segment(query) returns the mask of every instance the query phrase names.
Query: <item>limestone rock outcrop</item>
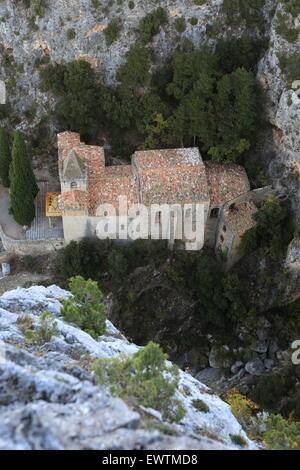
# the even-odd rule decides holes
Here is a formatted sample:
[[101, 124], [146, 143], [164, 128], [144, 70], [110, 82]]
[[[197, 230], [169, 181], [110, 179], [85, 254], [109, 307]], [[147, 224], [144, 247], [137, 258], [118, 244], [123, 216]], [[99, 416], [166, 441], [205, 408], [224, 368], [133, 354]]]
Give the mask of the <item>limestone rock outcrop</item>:
[[[99, 386], [89, 364], [96, 358], [135, 353], [139, 347], [129, 342], [108, 320], [106, 334], [96, 340], [78, 328], [63, 321], [60, 316], [61, 300], [67, 297], [69, 293], [55, 286], [47, 287], [35, 286], [28, 289], [18, 289], [5, 293], [0, 300], [0, 449], [180, 449], [215, 449], [236, 448], [230, 436], [238, 435], [245, 439], [248, 449], [255, 449], [257, 444], [249, 440], [232, 413], [230, 407], [204, 385], [187, 373], [180, 371], [180, 383], [176, 395], [186, 409], [186, 415], [180, 424], [163, 423], [159, 412], [138, 406], [130, 406], [120, 399], [111, 395], [106, 385]], [[58, 333], [47, 342], [39, 346], [27, 342], [17, 320], [25, 313], [30, 314], [36, 322], [44, 310], [52, 312], [57, 318]], [[193, 400], [201, 400], [208, 406], [209, 412], [198, 411], [193, 405]], [[172, 436], [164, 434], [160, 429], [163, 425], [172, 430]]]

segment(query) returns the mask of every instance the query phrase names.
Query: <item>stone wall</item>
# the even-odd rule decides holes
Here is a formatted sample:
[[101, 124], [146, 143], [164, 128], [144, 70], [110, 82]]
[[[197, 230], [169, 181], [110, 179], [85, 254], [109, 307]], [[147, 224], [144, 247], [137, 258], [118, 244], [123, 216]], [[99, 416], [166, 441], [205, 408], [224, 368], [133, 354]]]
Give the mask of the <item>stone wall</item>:
[[0, 236], [4, 249], [7, 251], [13, 252], [20, 255], [33, 254], [43, 253], [47, 252], [56, 251], [64, 246], [64, 239], [61, 238], [57, 239], [52, 239], [44, 240], [46, 239], [38, 240], [16, 240], [9, 237], [4, 233], [2, 228], [0, 224]]

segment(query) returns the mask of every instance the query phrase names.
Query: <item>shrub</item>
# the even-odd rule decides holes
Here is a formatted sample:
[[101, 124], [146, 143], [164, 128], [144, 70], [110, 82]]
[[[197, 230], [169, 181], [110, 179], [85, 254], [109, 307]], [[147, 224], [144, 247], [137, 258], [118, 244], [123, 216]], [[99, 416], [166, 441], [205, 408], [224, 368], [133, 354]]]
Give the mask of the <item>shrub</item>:
[[244, 253], [249, 253], [252, 249], [263, 248], [268, 256], [273, 259], [279, 259], [285, 248], [289, 243], [293, 237], [294, 233], [294, 225], [291, 220], [289, 208], [284, 206], [276, 196], [268, 196], [263, 203], [258, 212], [255, 213], [253, 217], [257, 221], [257, 226], [249, 230], [241, 237], [240, 250]]
[[222, 7], [223, 11], [227, 15], [226, 22], [232, 26], [239, 26], [241, 22], [245, 21], [248, 27], [257, 27], [262, 29], [264, 25], [264, 18], [261, 12], [265, 4], [265, 0], [224, 0]]
[[21, 258], [21, 262], [24, 267], [27, 271], [38, 273], [42, 273], [43, 271], [43, 267], [41, 263], [40, 264], [40, 259], [38, 256], [26, 255]]
[[160, 7], [156, 10], [146, 15], [140, 22], [138, 30], [140, 40], [143, 44], [147, 44], [155, 35], [159, 33], [160, 27], [168, 22], [168, 16], [166, 10]]
[[205, 412], [203, 413], [208, 413], [210, 410], [209, 406], [203, 401], [200, 399], [195, 399], [191, 401], [194, 408], [198, 411]]
[[76, 37], [76, 33], [74, 29], [72, 28], [70, 29], [68, 29], [67, 34], [67, 39], [70, 40], [74, 39]]
[[107, 45], [111, 45], [119, 36], [122, 26], [121, 20], [119, 18], [115, 18], [109, 23], [107, 27], [104, 31], [105, 40]]
[[278, 415], [271, 415], [268, 420], [267, 425], [267, 430], [263, 437], [265, 443], [268, 449], [275, 450], [300, 450], [300, 422], [289, 422], [285, 420], [282, 416]]
[[230, 434], [230, 437], [233, 443], [238, 446], [242, 447], [246, 447], [248, 446], [247, 442], [242, 436], [235, 434]]
[[195, 17], [191, 17], [189, 21], [192, 26], [194, 26], [198, 24], [198, 19]]
[[101, 240], [88, 238], [84, 238], [78, 242], [72, 241], [65, 247], [59, 250], [56, 260], [56, 271], [63, 279], [75, 276], [80, 275], [86, 279], [90, 278], [94, 280], [99, 278], [101, 274], [108, 269], [107, 259], [110, 251], [114, 243], [110, 240]]
[[250, 423], [253, 415], [253, 411], [259, 407], [248, 398], [243, 395], [236, 389], [232, 389], [223, 396], [223, 398], [230, 406], [233, 414], [242, 426], [242, 427], [246, 428]]
[[238, 249], [242, 254], [247, 254], [252, 252], [256, 250], [258, 246], [257, 234], [256, 227], [252, 227], [252, 228], [248, 230], [241, 236], [241, 240]]
[[290, 81], [294, 80], [299, 79], [300, 73], [300, 57], [299, 53], [295, 53], [288, 57], [284, 56], [279, 56], [279, 61], [281, 69], [282, 69], [287, 76]]
[[26, 340], [34, 344], [40, 345], [50, 341], [52, 337], [59, 334], [59, 330], [57, 327], [57, 323], [54, 315], [46, 311], [42, 313], [37, 326], [34, 330], [28, 329], [25, 333]]
[[94, 338], [104, 334], [106, 329], [105, 322], [105, 317], [103, 313], [105, 308], [101, 301], [103, 299], [103, 295], [96, 282], [90, 279], [86, 281], [83, 277], [77, 276], [70, 279], [69, 289], [74, 296], [63, 301], [63, 306], [61, 312], [62, 315], [66, 321], [74, 323]]
[[174, 365], [170, 366], [166, 364], [167, 356], [156, 343], [150, 342], [146, 347], [141, 349], [132, 356], [123, 356], [111, 359], [105, 358], [98, 359], [95, 364], [94, 369], [99, 378], [100, 383], [111, 383], [110, 391], [115, 395], [119, 396], [125, 400], [129, 400], [136, 399], [140, 405], [153, 408], [161, 412], [165, 420], [180, 422], [185, 414], [182, 404], [174, 398], [179, 382], [179, 372], [178, 367]]
[[299, 30], [296, 28], [289, 27], [288, 23], [289, 21], [288, 15], [280, 13], [277, 14], [277, 18], [276, 33], [282, 37], [287, 41], [290, 43], [293, 43], [297, 41], [299, 34]]
[[175, 27], [177, 31], [177, 32], [182, 33], [186, 30], [186, 22], [184, 18], [182, 17], [178, 18], [176, 18], [175, 23]]
[[263, 376], [259, 378], [256, 386], [251, 395], [251, 398], [260, 406], [268, 411], [273, 412], [277, 412], [280, 410], [278, 408], [283, 397], [287, 396], [292, 388], [295, 380], [289, 372], [282, 374], [278, 374]]

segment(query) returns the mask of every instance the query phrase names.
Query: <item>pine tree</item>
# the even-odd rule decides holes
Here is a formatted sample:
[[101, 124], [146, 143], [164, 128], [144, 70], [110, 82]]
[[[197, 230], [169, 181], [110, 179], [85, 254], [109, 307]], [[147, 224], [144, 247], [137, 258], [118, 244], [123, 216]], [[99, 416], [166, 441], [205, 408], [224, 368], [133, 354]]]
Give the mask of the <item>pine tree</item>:
[[12, 161], [9, 174], [10, 182], [10, 189], [11, 211], [16, 221], [17, 222], [22, 225], [30, 225], [35, 215], [34, 200], [38, 192], [38, 188], [32, 168], [30, 160], [28, 156], [24, 139], [20, 131], [16, 131], [14, 135], [12, 155]]
[[1, 128], [0, 131], [0, 181], [5, 187], [9, 187], [10, 186], [9, 175], [9, 169], [11, 161], [11, 155], [10, 153], [8, 141], [7, 134], [4, 128]]

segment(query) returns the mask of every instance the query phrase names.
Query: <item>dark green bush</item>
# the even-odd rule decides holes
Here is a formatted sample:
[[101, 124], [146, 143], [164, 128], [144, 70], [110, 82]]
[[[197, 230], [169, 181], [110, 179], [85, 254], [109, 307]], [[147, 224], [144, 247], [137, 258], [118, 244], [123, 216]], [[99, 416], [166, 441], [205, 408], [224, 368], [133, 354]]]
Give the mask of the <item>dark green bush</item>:
[[144, 44], [149, 43], [154, 36], [159, 33], [161, 26], [165, 25], [168, 21], [168, 15], [165, 9], [159, 7], [158, 9], [146, 15], [140, 22], [138, 29], [138, 33], [140, 41]]
[[160, 411], [166, 420], [171, 421], [180, 422], [185, 415], [185, 411], [181, 403], [173, 397], [179, 382], [179, 372], [177, 366], [173, 365], [170, 366], [165, 363], [167, 356], [157, 344], [151, 342], [145, 347], [140, 350], [132, 356], [127, 356], [110, 359], [104, 358], [97, 361], [94, 369], [99, 378], [100, 383], [107, 383], [111, 384], [110, 390], [114, 394], [128, 401], [136, 399], [138, 403], [146, 407], [150, 407]]
[[82, 276], [76, 276], [70, 279], [69, 287], [73, 296], [63, 301], [63, 305], [61, 313], [65, 321], [75, 323], [80, 328], [95, 338], [105, 333], [106, 327], [106, 322], [104, 314], [105, 307], [101, 302], [103, 298], [103, 295], [96, 282], [95, 282], [90, 279], [86, 281]]
[[122, 23], [120, 19], [119, 18], [115, 18], [109, 23], [107, 27], [104, 31], [105, 40], [107, 45], [110, 46], [113, 42], [117, 40], [122, 29]]

